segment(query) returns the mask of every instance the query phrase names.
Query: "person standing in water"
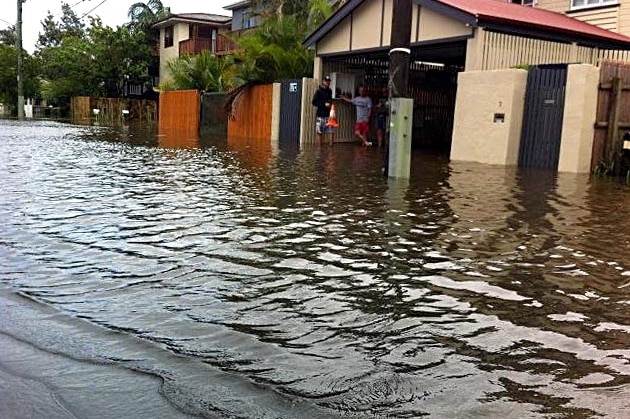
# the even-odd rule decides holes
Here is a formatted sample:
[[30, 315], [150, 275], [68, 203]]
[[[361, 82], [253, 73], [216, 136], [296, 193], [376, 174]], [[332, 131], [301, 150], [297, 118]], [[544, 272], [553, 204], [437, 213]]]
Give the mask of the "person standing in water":
[[316, 131], [320, 146], [322, 144], [325, 136], [329, 136], [329, 145], [333, 146], [334, 140], [334, 132], [332, 127], [328, 124], [332, 105], [332, 98], [333, 94], [330, 86], [331, 78], [327, 75], [323, 80], [321, 85], [315, 93], [312, 100], [312, 105], [317, 107], [316, 118]]
[[344, 96], [341, 98], [346, 102], [352, 104], [356, 107], [356, 115], [355, 134], [359, 139], [364, 147], [371, 146], [371, 144], [368, 137], [370, 129], [369, 124], [373, 105], [371, 98], [367, 94], [365, 87], [361, 85], [359, 88], [359, 95], [351, 99]]
[[381, 95], [379, 99], [375, 108], [376, 110], [376, 121], [377, 137], [378, 147], [381, 148], [385, 142], [384, 140], [387, 130], [388, 119], [389, 109], [389, 93], [388, 89], [385, 85], [381, 90]]

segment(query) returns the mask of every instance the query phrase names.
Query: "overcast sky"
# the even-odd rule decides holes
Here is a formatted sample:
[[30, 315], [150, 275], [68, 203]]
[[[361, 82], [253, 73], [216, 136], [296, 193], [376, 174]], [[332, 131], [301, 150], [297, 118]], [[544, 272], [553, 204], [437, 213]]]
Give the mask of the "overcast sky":
[[[65, 0], [65, 2], [72, 6], [76, 14], [80, 17], [84, 16], [87, 24], [87, 15], [100, 16], [105, 25], [115, 27], [128, 21], [127, 13], [129, 6], [141, 0]], [[55, 17], [61, 17], [61, 0], [27, 0], [23, 5], [23, 44], [25, 49], [32, 53], [38, 35], [42, 28], [41, 22], [46, 16], [49, 9]], [[206, 13], [211, 13], [231, 16], [231, 12], [223, 9], [224, 6], [238, 2], [235, 0], [162, 0], [164, 5], [171, 8], [171, 13], [191, 13], [195, 12]], [[17, 10], [17, 0], [0, 0], [0, 28], [3, 29], [16, 22]]]

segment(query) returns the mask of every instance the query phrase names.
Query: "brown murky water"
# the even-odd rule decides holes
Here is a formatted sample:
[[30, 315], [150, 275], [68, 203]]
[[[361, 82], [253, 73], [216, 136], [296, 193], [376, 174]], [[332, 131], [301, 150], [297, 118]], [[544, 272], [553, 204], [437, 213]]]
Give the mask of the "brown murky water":
[[[443, 156], [416, 153], [413, 160], [414, 174], [408, 182], [383, 179], [380, 152], [350, 145], [287, 151], [241, 142], [217, 143], [158, 136], [131, 129], [86, 128], [50, 123], [0, 121], [0, 283], [4, 290], [0, 327], [3, 338], [16, 340], [42, 351], [96, 366], [104, 364], [157, 378], [165, 407], [154, 406], [145, 417], [173, 417], [172, 409], [184, 415], [237, 418], [392, 417], [404, 418], [535, 417], [628, 417], [630, 392], [630, 188], [619, 182], [474, 164], [449, 163]], [[68, 367], [66, 383], [87, 392], [104, 372]], [[68, 402], [65, 407], [68, 417], [122, 417], [106, 399], [98, 415]], [[144, 410], [133, 381], [121, 379], [120, 398]], [[54, 393], [54, 376], [39, 380]]]

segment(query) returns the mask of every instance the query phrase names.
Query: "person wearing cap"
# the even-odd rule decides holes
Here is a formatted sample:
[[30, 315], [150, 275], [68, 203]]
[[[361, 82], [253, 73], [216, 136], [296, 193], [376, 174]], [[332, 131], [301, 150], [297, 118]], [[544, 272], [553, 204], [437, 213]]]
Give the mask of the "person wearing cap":
[[329, 145], [332, 146], [334, 141], [333, 128], [328, 125], [328, 117], [329, 119], [332, 103], [332, 99], [333, 93], [330, 87], [331, 77], [326, 76], [317, 90], [314, 95], [312, 101], [313, 106], [317, 107], [317, 111], [316, 115], [317, 119], [316, 126], [316, 133], [321, 145], [323, 142], [324, 135], [329, 135]]

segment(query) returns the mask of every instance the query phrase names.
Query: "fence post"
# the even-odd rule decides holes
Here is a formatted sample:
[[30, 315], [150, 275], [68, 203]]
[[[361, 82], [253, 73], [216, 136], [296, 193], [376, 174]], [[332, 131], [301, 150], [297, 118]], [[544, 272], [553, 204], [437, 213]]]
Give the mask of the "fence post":
[[618, 150], [620, 111], [622, 101], [623, 85], [620, 77], [617, 76], [612, 79], [612, 88], [610, 100], [608, 121], [604, 155], [606, 155], [607, 163], [611, 163], [615, 162], [615, 172], [617, 169], [617, 162], [619, 155]]

